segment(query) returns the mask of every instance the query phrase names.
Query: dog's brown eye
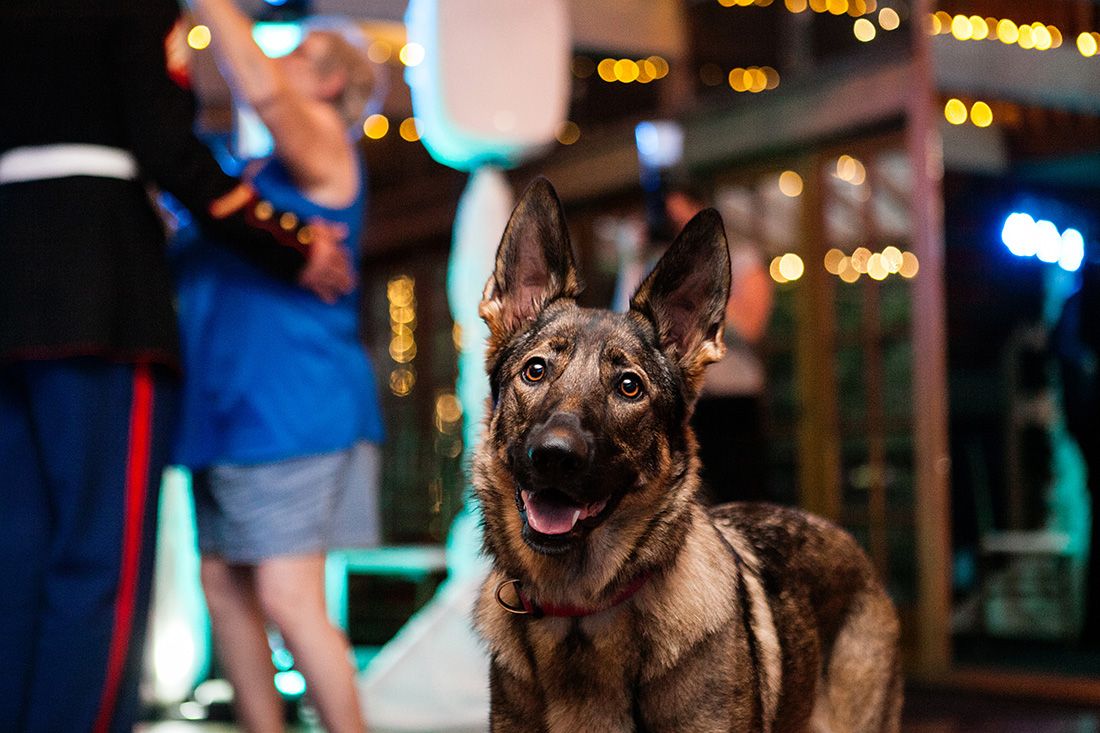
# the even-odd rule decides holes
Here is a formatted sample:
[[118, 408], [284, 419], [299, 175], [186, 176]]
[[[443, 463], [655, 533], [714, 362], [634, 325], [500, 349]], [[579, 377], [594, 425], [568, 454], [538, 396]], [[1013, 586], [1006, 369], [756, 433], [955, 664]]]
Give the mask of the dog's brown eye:
[[643, 391], [640, 379], [631, 374], [625, 374], [620, 379], [618, 383], [618, 390], [621, 395], [629, 399], [636, 399], [641, 396]]
[[524, 368], [522, 373], [523, 379], [529, 383], [535, 383], [540, 381], [545, 377], [546, 371], [546, 364], [541, 358], [534, 358], [529, 361]]

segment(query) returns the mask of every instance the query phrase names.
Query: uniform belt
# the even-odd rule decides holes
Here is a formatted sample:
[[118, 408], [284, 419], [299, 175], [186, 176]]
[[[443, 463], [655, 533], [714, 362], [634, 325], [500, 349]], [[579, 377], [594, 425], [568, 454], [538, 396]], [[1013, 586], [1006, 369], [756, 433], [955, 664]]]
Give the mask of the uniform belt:
[[138, 166], [133, 155], [128, 151], [113, 147], [90, 144], [53, 144], [49, 145], [14, 148], [0, 155], [0, 184], [60, 178], [72, 176], [92, 176], [128, 180], [137, 178]]

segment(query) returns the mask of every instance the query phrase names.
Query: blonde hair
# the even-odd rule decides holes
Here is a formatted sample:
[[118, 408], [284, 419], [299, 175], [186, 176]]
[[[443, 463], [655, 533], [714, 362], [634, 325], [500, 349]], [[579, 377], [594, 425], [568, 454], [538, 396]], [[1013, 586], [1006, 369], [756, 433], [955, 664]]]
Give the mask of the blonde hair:
[[325, 54], [316, 62], [316, 69], [321, 75], [342, 72], [347, 76], [342, 90], [332, 101], [349, 127], [355, 127], [363, 120], [367, 106], [372, 100], [378, 81], [373, 65], [357, 47], [338, 31], [327, 29], [310, 30], [309, 35], [323, 38], [327, 41]]

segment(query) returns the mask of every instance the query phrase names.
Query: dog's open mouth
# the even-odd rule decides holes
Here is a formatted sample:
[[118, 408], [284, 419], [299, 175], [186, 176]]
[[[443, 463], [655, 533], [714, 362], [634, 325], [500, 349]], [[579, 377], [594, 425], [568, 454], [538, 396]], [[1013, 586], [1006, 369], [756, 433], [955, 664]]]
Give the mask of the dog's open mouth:
[[540, 534], [550, 536], [559, 536], [569, 534], [580, 524], [584, 526], [591, 526], [594, 520], [598, 519], [608, 503], [608, 499], [586, 504], [578, 503], [559, 491], [550, 489], [536, 491], [522, 490], [520, 496], [527, 522], [531, 529]]
[[519, 509], [527, 522], [528, 540], [540, 538], [555, 544], [567, 541], [584, 530], [589, 529], [603, 521], [609, 498], [585, 504], [574, 500], [559, 491], [552, 489], [542, 489], [534, 492], [525, 489], [518, 492]]

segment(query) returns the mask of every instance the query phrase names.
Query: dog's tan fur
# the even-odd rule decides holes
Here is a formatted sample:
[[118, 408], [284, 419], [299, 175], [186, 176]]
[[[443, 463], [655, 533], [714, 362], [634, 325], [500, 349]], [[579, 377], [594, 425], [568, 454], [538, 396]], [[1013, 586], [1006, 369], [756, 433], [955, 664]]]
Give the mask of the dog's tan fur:
[[[475, 487], [483, 510], [486, 547], [494, 566], [476, 610], [477, 624], [491, 651], [492, 730], [556, 733], [643, 731], [760, 731], [766, 733], [886, 733], [898, 731], [901, 699], [896, 613], [864, 554], [848, 534], [817, 517], [770, 505], [731, 504], [707, 510], [697, 502], [699, 465], [688, 419], [707, 364], [721, 356], [723, 314], [729, 286], [729, 255], [717, 213], [706, 211], [690, 223], [636, 294], [626, 315], [579, 308], [574, 301], [581, 288], [560, 204], [548, 183], [540, 179], [523, 194], [505, 233], [480, 311], [490, 327], [488, 367], [494, 397], [486, 434], [475, 458]], [[575, 507], [602, 507], [566, 532], [539, 533], [530, 526], [531, 512]], [[514, 584], [499, 590], [502, 581], [517, 581], [519, 592], [536, 608], [570, 607], [583, 613], [566, 617], [512, 614], [496, 598], [517, 607], [521, 600]]]

